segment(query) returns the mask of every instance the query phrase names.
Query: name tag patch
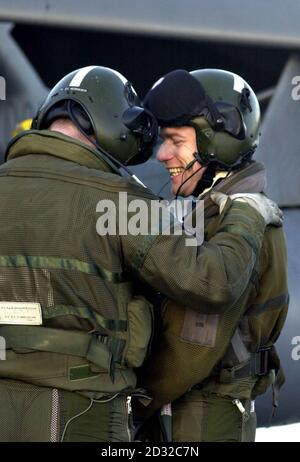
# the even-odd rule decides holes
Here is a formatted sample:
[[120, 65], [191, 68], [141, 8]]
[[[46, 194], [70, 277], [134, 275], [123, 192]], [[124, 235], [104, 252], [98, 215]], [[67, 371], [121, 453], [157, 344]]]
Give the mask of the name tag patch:
[[17, 325], [42, 325], [42, 312], [40, 303], [16, 302], [3, 302], [3, 300], [0, 304], [0, 324]]
[[214, 347], [215, 345], [218, 326], [219, 319], [219, 315], [215, 314], [203, 314], [199, 313], [194, 310], [186, 308], [185, 313], [184, 322], [181, 333], [181, 339], [185, 341], [208, 347]]

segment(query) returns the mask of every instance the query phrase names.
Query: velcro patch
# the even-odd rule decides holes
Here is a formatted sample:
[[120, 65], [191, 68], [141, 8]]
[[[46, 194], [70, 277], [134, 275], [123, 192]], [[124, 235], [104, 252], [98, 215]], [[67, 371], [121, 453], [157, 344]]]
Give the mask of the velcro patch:
[[219, 315], [215, 314], [202, 314], [195, 311], [191, 309], [186, 309], [185, 312], [184, 322], [181, 334], [181, 338], [182, 340], [209, 347], [214, 347], [215, 345], [217, 331], [218, 325]]

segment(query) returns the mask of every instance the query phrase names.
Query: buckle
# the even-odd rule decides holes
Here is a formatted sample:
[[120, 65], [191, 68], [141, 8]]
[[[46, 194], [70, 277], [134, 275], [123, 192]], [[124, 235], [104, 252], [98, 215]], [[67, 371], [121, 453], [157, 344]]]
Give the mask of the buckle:
[[257, 355], [258, 353], [258, 367], [256, 371], [256, 374], [260, 376], [267, 375], [269, 371], [269, 355], [270, 351], [274, 348], [271, 346], [269, 347], [262, 347], [258, 350]]

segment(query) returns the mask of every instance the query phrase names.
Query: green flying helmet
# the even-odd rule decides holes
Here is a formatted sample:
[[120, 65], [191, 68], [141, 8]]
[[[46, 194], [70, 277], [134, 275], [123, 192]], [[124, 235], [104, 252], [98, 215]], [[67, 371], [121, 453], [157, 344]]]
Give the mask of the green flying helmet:
[[123, 164], [132, 164], [144, 162], [150, 157], [157, 132], [156, 122], [153, 116], [146, 110], [141, 107], [140, 101], [133, 87], [122, 74], [112, 69], [99, 66], [90, 66], [72, 72], [60, 80], [49, 93], [33, 121], [32, 128], [37, 129], [47, 129], [55, 119], [62, 117], [70, 118], [85, 135], [95, 140], [100, 156], [107, 154]]
[[201, 115], [192, 117], [189, 122], [196, 130], [198, 154], [202, 165], [207, 165], [214, 161], [219, 167], [228, 170], [238, 166], [244, 161], [251, 158], [258, 144], [260, 121], [260, 107], [255, 93], [245, 80], [236, 74], [221, 69], [205, 69], [189, 72], [201, 85], [208, 97], [208, 105]]

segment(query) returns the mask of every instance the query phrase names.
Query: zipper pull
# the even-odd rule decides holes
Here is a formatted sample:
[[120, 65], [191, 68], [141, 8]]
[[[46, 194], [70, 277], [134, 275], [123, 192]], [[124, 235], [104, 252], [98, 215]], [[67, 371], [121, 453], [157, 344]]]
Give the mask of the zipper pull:
[[131, 403], [132, 396], [130, 395], [129, 397], [128, 395], [126, 399], [127, 409], [128, 414], [129, 416], [132, 412], [132, 408]]

